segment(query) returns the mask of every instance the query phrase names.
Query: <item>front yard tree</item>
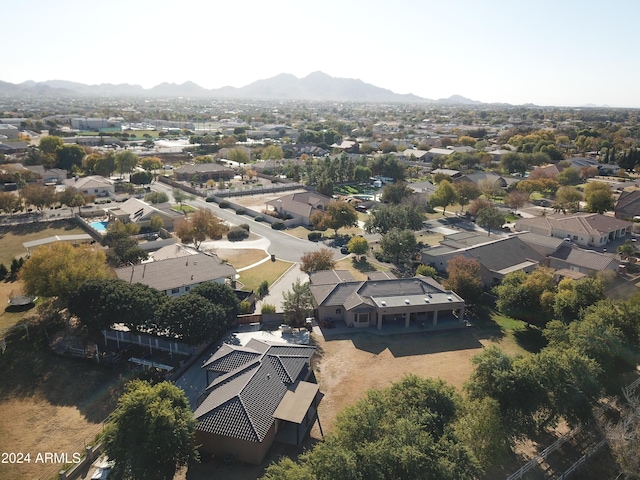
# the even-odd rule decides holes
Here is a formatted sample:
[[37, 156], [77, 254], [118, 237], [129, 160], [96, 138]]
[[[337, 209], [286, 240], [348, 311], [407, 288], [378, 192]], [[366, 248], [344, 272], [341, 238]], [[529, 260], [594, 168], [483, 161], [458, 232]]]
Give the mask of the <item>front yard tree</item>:
[[81, 167], [86, 153], [82, 146], [75, 144], [66, 145], [66, 144], [56, 148], [56, 166], [67, 171], [71, 171], [73, 167]]
[[406, 183], [402, 181], [387, 184], [384, 188], [381, 197], [381, 202], [388, 203], [397, 204], [401, 203], [403, 199], [408, 197], [413, 194], [413, 190], [408, 187]]
[[51, 135], [41, 138], [38, 147], [38, 149], [46, 155], [55, 156], [56, 150], [64, 145], [64, 141], [60, 137]]
[[167, 194], [164, 192], [155, 192], [155, 191], [147, 194], [144, 198], [144, 200], [151, 203], [152, 204], [157, 204], [164, 203], [168, 202], [169, 198]]
[[30, 205], [35, 207], [40, 213], [45, 208], [51, 207], [56, 202], [56, 196], [54, 188], [37, 184], [34, 184], [24, 187], [20, 192], [26, 207]]
[[564, 212], [568, 210], [572, 212], [577, 212], [580, 207], [579, 202], [583, 199], [583, 195], [577, 188], [569, 186], [562, 186], [557, 190], [556, 195], [556, 203], [560, 209]]
[[176, 229], [176, 233], [183, 243], [187, 243], [192, 242], [197, 250], [201, 245], [207, 238], [214, 239], [220, 239], [228, 231], [228, 227], [208, 209], [200, 209], [188, 218], [182, 221]]
[[338, 229], [344, 227], [357, 226], [358, 216], [357, 212], [351, 204], [344, 201], [331, 201], [326, 207], [322, 223], [325, 226], [334, 230], [336, 237]]
[[19, 197], [15, 195], [11, 192], [0, 192], [0, 211], [4, 213], [10, 214], [17, 210], [21, 208], [21, 202]]
[[458, 201], [461, 207], [460, 211], [462, 212], [465, 206], [480, 196], [481, 194], [480, 190], [476, 183], [469, 181], [460, 181], [462, 182], [457, 182], [453, 185], [455, 190], [457, 194]]
[[182, 190], [180, 189], [173, 189], [172, 196], [173, 194], [174, 201], [180, 205], [181, 208], [183, 203], [184, 202], [190, 198], [190, 195], [189, 195]]
[[49, 245], [39, 247], [24, 264], [20, 272], [20, 279], [24, 282], [25, 294], [46, 297], [58, 297], [65, 300], [87, 280], [95, 278], [106, 278], [111, 275], [106, 264], [106, 257], [102, 250], [95, 249], [89, 245], [81, 245], [76, 247], [64, 242], [60, 242]]
[[360, 256], [366, 255], [369, 250], [369, 243], [364, 237], [360, 236], [355, 236], [348, 242], [347, 247], [350, 253]]
[[475, 259], [462, 256], [454, 256], [448, 263], [447, 269], [448, 277], [445, 283], [445, 286], [459, 295], [468, 303], [474, 303], [478, 301], [482, 292], [482, 281], [480, 273], [480, 263]]
[[137, 166], [139, 162], [139, 158], [136, 154], [128, 150], [124, 150], [115, 155], [115, 163], [117, 171], [122, 175], [127, 173], [131, 173], [136, 166]]
[[477, 224], [483, 228], [487, 229], [488, 235], [490, 235], [491, 229], [496, 229], [500, 227], [504, 224], [504, 215], [495, 207], [487, 207], [480, 210], [477, 215]]
[[309, 314], [313, 309], [313, 299], [310, 288], [309, 283], [301, 283], [299, 278], [292, 286], [291, 291], [283, 292], [283, 303], [282, 305], [286, 322], [293, 326], [301, 326]]
[[411, 205], [401, 204], [399, 205], [383, 205], [373, 210], [369, 216], [365, 224], [365, 230], [369, 233], [379, 233], [384, 234], [393, 228], [404, 229], [409, 229], [415, 231], [420, 230], [423, 226], [423, 222], [424, 218], [421, 207]]
[[413, 231], [407, 229], [403, 230], [394, 228], [387, 233], [383, 235], [380, 241], [380, 246], [385, 255], [388, 257], [394, 258], [397, 266], [400, 262], [400, 260], [405, 260], [409, 258], [415, 250], [416, 244], [416, 240]]
[[187, 398], [183, 390], [168, 382], [164, 382], [154, 385], [148, 382], [136, 380], [128, 384], [126, 391], [119, 400], [111, 421], [106, 427], [105, 436], [105, 453], [114, 464], [111, 476], [116, 480], [169, 480], [173, 479], [177, 469], [198, 458], [194, 443], [195, 431], [195, 420]]
[[335, 267], [335, 262], [333, 258], [333, 252], [327, 248], [323, 248], [316, 251], [305, 252], [300, 259], [300, 270], [306, 273], [311, 273], [316, 271], [331, 270]]
[[584, 196], [587, 203], [586, 208], [588, 212], [604, 214], [605, 211], [613, 209], [614, 203], [610, 187], [606, 184], [602, 182], [588, 182], [584, 189]]
[[446, 180], [442, 180], [432, 195], [429, 200], [429, 204], [433, 207], [443, 207], [443, 215], [445, 215], [446, 207], [453, 204], [457, 199], [457, 194], [455, 190], [450, 182]]
[[227, 159], [231, 161], [235, 162], [239, 164], [244, 164], [249, 163], [250, 159], [249, 153], [246, 148], [240, 147], [236, 147], [229, 150], [227, 154]]
[[529, 200], [529, 195], [525, 193], [521, 192], [517, 190], [512, 190], [505, 199], [505, 204], [516, 211], [524, 206]]
[[72, 212], [74, 208], [78, 208], [78, 215], [80, 212], [80, 208], [86, 204], [92, 201], [93, 197], [85, 194], [76, 189], [68, 186], [65, 190], [57, 194], [57, 199], [60, 204], [65, 205], [70, 208]]

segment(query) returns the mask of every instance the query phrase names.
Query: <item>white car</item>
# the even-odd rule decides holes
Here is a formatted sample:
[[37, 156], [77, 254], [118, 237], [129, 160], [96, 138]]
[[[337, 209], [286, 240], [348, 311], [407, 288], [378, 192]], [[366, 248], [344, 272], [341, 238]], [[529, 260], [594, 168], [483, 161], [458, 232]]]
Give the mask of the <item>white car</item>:
[[104, 460], [98, 467], [94, 472], [90, 478], [92, 480], [107, 480], [110, 474], [115, 462], [111, 461]]

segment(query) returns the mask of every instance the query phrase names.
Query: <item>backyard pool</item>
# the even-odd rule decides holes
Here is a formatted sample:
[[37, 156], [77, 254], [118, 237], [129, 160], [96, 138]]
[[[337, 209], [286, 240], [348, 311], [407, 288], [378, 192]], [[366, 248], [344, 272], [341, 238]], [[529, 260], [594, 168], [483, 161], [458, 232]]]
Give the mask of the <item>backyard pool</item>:
[[103, 221], [97, 222], [99, 221], [94, 221], [89, 224], [93, 229], [99, 233], [103, 234], [106, 233], [108, 223], [107, 221]]

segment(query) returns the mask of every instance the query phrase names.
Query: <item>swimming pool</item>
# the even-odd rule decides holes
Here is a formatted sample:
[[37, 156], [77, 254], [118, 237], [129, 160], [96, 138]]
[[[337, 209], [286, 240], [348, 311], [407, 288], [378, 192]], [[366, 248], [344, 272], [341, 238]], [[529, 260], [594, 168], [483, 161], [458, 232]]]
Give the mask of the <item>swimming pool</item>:
[[89, 225], [95, 230], [99, 233], [104, 234], [102, 233], [106, 233], [108, 222], [106, 221], [103, 221], [99, 222], [91, 222]]

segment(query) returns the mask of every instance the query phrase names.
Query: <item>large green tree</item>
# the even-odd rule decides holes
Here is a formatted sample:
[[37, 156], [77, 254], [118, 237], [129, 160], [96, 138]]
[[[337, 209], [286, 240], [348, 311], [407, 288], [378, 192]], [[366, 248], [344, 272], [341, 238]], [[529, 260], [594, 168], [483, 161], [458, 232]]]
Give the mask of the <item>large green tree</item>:
[[177, 469], [197, 459], [194, 440], [195, 436], [195, 420], [185, 392], [169, 382], [164, 382], [154, 385], [147, 382], [136, 380], [129, 384], [126, 391], [121, 397], [108, 425], [105, 430], [104, 443], [105, 454], [115, 463], [110, 477], [116, 480], [169, 480], [173, 479]]
[[365, 223], [365, 230], [369, 233], [379, 233], [384, 234], [394, 228], [401, 229], [420, 230], [423, 226], [424, 217], [420, 206], [402, 205], [383, 205], [371, 211], [369, 217]]
[[332, 201], [327, 204], [325, 211], [314, 216], [313, 219], [315, 224], [320, 227], [329, 228], [333, 229], [336, 237], [338, 229], [345, 227], [353, 226], [357, 226], [358, 216], [357, 212], [351, 204], [345, 201]]
[[188, 294], [172, 298], [165, 304], [161, 314], [160, 322], [166, 328], [168, 333], [191, 345], [199, 345], [207, 341], [216, 339], [226, 331], [227, 327], [225, 312], [221, 307], [212, 303], [202, 296], [189, 293]]
[[229, 285], [215, 282], [204, 282], [192, 288], [190, 292], [195, 295], [200, 295], [213, 304], [219, 307], [224, 311], [226, 326], [229, 328], [236, 323], [238, 313], [240, 312], [240, 303], [234, 291]]
[[75, 167], [81, 167], [84, 158], [86, 153], [82, 146], [75, 144], [66, 145], [66, 144], [56, 148], [56, 166], [59, 168], [70, 171]]
[[585, 199], [587, 203], [586, 210], [593, 213], [599, 213], [601, 214], [609, 210], [612, 210], [614, 206], [613, 196], [609, 185], [602, 182], [590, 182], [585, 186], [584, 193]]
[[413, 191], [406, 183], [402, 181], [392, 183], [388, 183], [384, 188], [380, 200], [385, 203], [399, 204], [406, 198], [410, 197], [413, 193]]
[[291, 287], [290, 291], [283, 292], [283, 302], [282, 306], [284, 313], [285, 320], [291, 325], [296, 326], [301, 326], [313, 308], [313, 297], [308, 283], [301, 283], [299, 278]]
[[380, 241], [380, 247], [386, 256], [395, 259], [396, 266], [402, 261], [408, 260], [415, 251], [416, 243], [415, 234], [410, 230], [407, 229], [403, 230], [393, 228], [383, 235]]
[[425, 379], [414, 376], [408, 376], [386, 389], [369, 391], [364, 399], [345, 409], [338, 418], [334, 430], [311, 450], [301, 456], [298, 463], [283, 459], [266, 470], [263, 480], [301, 479], [376, 480], [396, 479], [411, 480], [425, 479], [454, 480], [471, 480], [478, 477], [480, 469], [477, 461], [469, 449], [456, 436], [453, 426], [460, 411], [460, 398], [452, 387], [439, 380]]
[[129, 150], [125, 150], [120, 152], [115, 155], [115, 162], [116, 170], [121, 174], [131, 173], [136, 166], [137, 166], [139, 162], [139, 158], [136, 154]]
[[486, 229], [489, 236], [491, 229], [496, 229], [503, 225], [505, 217], [503, 213], [499, 211], [496, 207], [487, 207], [481, 209], [477, 214], [476, 223], [481, 227]]
[[100, 250], [88, 245], [73, 246], [65, 242], [60, 242], [39, 247], [24, 264], [20, 271], [20, 276], [27, 294], [45, 297], [58, 297], [65, 300], [86, 281], [93, 278], [105, 278], [110, 276], [105, 254]]
[[429, 204], [433, 207], [443, 207], [443, 215], [445, 215], [446, 207], [456, 202], [457, 198], [457, 194], [451, 183], [446, 180], [442, 180], [438, 185], [436, 189], [429, 199]]

